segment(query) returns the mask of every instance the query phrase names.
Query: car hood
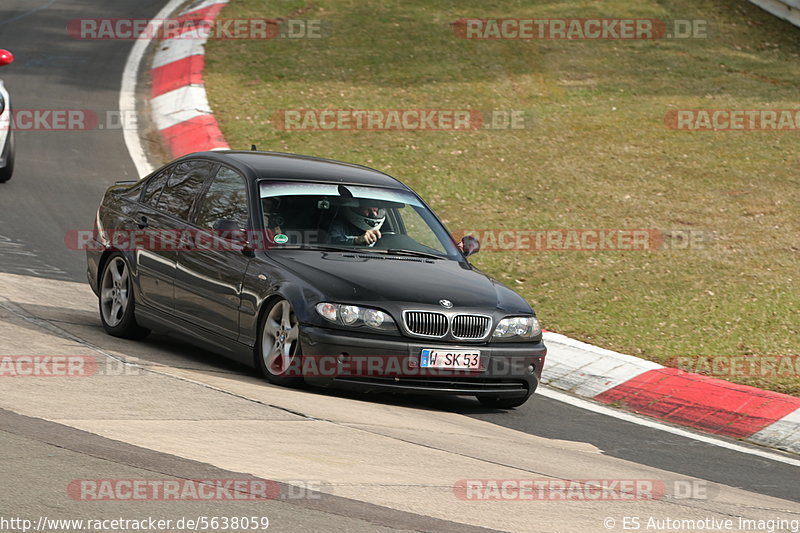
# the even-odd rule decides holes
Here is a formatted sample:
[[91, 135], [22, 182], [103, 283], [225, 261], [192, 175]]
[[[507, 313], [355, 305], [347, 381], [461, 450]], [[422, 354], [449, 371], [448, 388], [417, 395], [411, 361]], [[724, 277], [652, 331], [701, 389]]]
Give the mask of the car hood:
[[277, 262], [323, 294], [325, 299], [346, 303], [373, 302], [390, 302], [407, 308], [411, 304], [431, 305], [438, 306], [441, 299], [450, 300], [455, 308], [499, 309], [509, 313], [531, 313], [531, 306], [515, 292], [466, 263], [452, 260], [428, 260], [414, 257], [314, 251], [310, 250], [283, 252], [270, 254], [270, 258]]

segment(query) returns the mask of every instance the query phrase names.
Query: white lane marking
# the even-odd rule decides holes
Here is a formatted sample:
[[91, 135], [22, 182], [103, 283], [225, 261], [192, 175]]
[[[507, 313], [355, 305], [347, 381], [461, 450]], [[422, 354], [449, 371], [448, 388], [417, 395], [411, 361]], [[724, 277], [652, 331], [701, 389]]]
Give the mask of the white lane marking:
[[160, 131], [200, 116], [211, 114], [210, 106], [207, 100], [206, 93], [203, 86], [184, 86], [151, 99], [152, 112], [156, 125]]
[[727, 449], [791, 465], [800, 467], [800, 460], [788, 457], [768, 451], [744, 446], [707, 435], [693, 432], [623, 411], [616, 410], [590, 401], [575, 397], [563, 392], [546, 387], [538, 387], [535, 393], [551, 399], [599, 414], [608, 416], [650, 428], [660, 430], [697, 441]]
[[[122, 77], [119, 102], [121, 116], [127, 121], [123, 130], [123, 134], [126, 146], [140, 178], [146, 176], [154, 170], [145, 152], [140, 135], [138, 120], [136, 112], [136, 92], [139, 70], [146, 51], [153, 37], [145, 37], [135, 41], [126, 61]], [[180, 6], [185, 0], [170, 0], [156, 15], [153, 20], [151, 28], [158, 29], [163, 24], [163, 20]], [[158, 32], [153, 31], [151, 35]]]

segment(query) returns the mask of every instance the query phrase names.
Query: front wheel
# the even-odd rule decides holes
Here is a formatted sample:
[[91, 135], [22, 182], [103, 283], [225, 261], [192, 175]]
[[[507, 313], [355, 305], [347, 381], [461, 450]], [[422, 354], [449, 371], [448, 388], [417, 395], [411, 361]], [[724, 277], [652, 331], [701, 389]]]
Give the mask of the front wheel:
[[265, 314], [260, 326], [260, 336], [255, 355], [256, 365], [267, 380], [271, 383], [286, 386], [298, 386], [302, 381], [300, 370], [301, 358], [301, 351], [299, 339], [299, 323], [289, 302], [283, 299], [279, 299], [274, 302]]
[[521, 406], [531, 397], [529, 396], [507, 398], [503, 398], [495, 396], [478, 395], [477, 398], [481, 404], [487, 407], [502, 409], [509, 409]]
[[103, 267], [99, 291], [99, 306], [102, 323], [106, 332], [113, 336], [130, 339], [142, 339], [151, 331], [141, 327], [137, 324], [134, 313], [135, 305], [134, 296], [129, 268], [122, 254], [114, 253], [108, 258]]

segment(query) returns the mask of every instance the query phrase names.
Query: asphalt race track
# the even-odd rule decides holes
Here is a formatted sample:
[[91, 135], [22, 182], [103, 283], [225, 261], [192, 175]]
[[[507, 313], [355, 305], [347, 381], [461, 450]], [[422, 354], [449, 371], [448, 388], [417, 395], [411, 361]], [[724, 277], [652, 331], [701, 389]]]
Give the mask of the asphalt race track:
[[[68, 36], [67, 22], [78, 17], [150, 18], [162, 8], [165, 0], [116, 0], [109, 2], [70, 0], [4, 0], [0, 9], [0, 48], [12, 49], [17, 61], [0, 72], [17, 110], [92, 110], [104, 128], [72, 131], [16, 131], [17, 161], [14, 179], [0, 186], [0, 305], [0, 354], [15, 354], [29, 345], [46, 353], [101, 353], [133, 357], [140, 366], [160, 372], [149, 376], [140, 390], [107, 388], [107, 382], [40, 386], [34, 379], [0, 383], [0, 516], [68, 516], [85, 517], [149, 515], [167, 518], [205, 514], [269, 515], [272, 530], [381, 531], [385, 530], [478, 531], [478, 518], [459, 520], [445, 503], [405, 506], [337, 486], [336, 496], [298, 501], [242, 502], [181, 502], [166, 506], [158, 502], [99, 504], [65, 498], [64, 488], [71, 480], [109, 478], [144, 479], [165, 476], [178, 479], [227, 478], [266, 474], [251, 456], [228, 457], [212, 448], [227, 428], [220, 424], [216, 433], [198, 434], [184, 448], [138, 424], [153, 420], [170, 433], [173, 420], [220, 422], [233, 416], [235, 423], [296, 424], [297, 434], [286, 429], [288, 442], [305, 440], [304, 425], [324, 420], [339, 429], [361, 427], [361, 423], [336, 414], [337, 408], [364, 414], [364, 424], [399, 416], [430, 421], [430, 435], [372, 431], [391, 439], [439, 450], [449, 447], [433, 437], [437, 420], [476, 429], [464, 430], [465, 457], [490, 440], [468, 440], [473, 431], [496, 432], [499, 439], [519, 433], [530, 436], [524, 444], [527, 477], [557, 476], [545, 459], [563, 448], [567, 463], [572, 452], [608, 458], [602, 473], [592, 471], [591, 462], [582, 465], [583, 480], [596, 476], [633, 478], [632, 472], [658, 470], [668, 479], [690, 476], [739, 490], [733, 500], [743, 507], [762, 508], [761, 500], [748, 500], [750, 493], [784, 501], [775, 507], [800, 519], [800, 468], [797, 457], [775, 452], [795, 464], [745, 454], [617, 419], [541, 396], [510, 412], [486, 409], [470, 398], [442, 399], [372, 396], [311, 390], [289, 391], [260, 382], [253, 371], [163, 337], [154, 336], [139, 344], [104, 336], [85, 277], [84, 253], [65, 249], [64, 236], [69, 230], [90, 229], [101, 194], [112, 181], [138, 178], [119, 128], [108, 128], [106, 117], [117, 112], [122, 71], [133, 41], [81, 41]], [[533, 504], [547, 531], [570, 531], [570, 508]], [[483, 461], [507, 466], [515, 460], [484, 452]], [[155, 398], [152, 405], [125, 403], [126, 394]], [[603, 531], [602, 517], [621, 515], [617, 508], [597, 514], [596, 531]], [[327, 479], [325, 471], [309, 470], [302, 479]], [[457, 470], [451, 478], [490, 477]], [[530, 513], [531, 503], [516, 502], [519, 513]], [[499, 530], [519, 530], [513, 521], [495, 526]], [[628, 465], [616, 475], [609, 465]], [[156, 413], [159, 404], [174, 413]], [[323, 416], [325, 405], [331, 405], [331, 416]], [[230, 414], [238, 409], [247, 411], [239, 417]], [[376, 454], [364, 464], [380, 460]], [[310, 449], [304, 459], [313, 462]], [[406, 491], [398, 480], [398, 493]]]

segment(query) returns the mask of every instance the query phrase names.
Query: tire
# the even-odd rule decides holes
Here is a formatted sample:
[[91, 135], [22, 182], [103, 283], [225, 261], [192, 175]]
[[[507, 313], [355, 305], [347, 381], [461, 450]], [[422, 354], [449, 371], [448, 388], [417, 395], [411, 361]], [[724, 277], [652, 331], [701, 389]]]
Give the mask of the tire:
[[530, 397], [530, 395], [520, 397], [502, 398], [495, 396], [478, 395], [477, 398], [481, 404], [487, 407], [502, 409], [509, 409], [518, 407], [524, 404]]
[[149, 334], [150, 330], [140, 327], [137, 323], [135, 317], [135, 302], [130, 270], [122, 254], [114, 253], [108, 257], [103, 266], [99, 286], [99, 306], [101, 321], [106, 332], [113, 336], [129, 339], [141, 339]]
[[13, 174], [14, 168], [15, 149], [14, 144], [14, 131], [9, 131], [9, 132], [4, 153], [6, 161], [6, 165], [0, 169], [0, 183], [10, 180]]
[[286, 299], [278, 299], [272, 303], [264, 315], [259, 327], [259, 338], [255, 352], [255, 364], [265, 378], [271, 383], [283, 386], [297, 386], [303, 383], [301, 372], [302, 355], [299, 337], [299, 324], [290, 304]]

